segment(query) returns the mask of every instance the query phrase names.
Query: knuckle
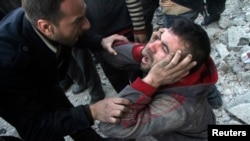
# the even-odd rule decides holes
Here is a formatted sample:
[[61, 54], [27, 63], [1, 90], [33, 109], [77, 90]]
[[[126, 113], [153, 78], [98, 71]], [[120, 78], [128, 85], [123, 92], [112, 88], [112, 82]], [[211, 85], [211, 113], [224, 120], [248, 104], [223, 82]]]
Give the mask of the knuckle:
[[170, 62], [170, 63], [175, 66], [178, 64], [177, 62], [173, 61]]

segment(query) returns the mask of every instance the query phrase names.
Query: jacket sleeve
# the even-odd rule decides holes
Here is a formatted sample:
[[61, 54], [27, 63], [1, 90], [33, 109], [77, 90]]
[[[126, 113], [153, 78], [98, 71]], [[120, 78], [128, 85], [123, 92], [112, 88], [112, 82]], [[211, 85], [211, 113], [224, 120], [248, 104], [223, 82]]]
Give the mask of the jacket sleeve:
[[[176, 130], [181, 127], [184, 123], [187, 115], [185, 111], [181, 106], [180, 102], [169, 96], [165, 94], [155, 94], [156, 90], [139, 79], [137, 79], [132, 85], [128, 86], [119, 93], [119, 96], [126, 98], [132, 101], [130, 108], [132, 111], [123, 118], [122, 118], [120, 123], [116, 124], [102, 123], [99, 124], [100, 132], [105, 135], [109, 137], [120, 138], [135, 138], [150, 135], [163, 133], [170, 132]], [[153, 94], [155, 95], [153, 98]]]
[[140, 62], [142, 57], [141, 54], [141, 50], [142, 50], [144, 46], [143, 45], [138, 43], [124, 42], [115, 42], [113, 46], [114, 49], [117, 53], [117, 55], [113, 55], [109, 53], [106, 51], [102, 52], [103, 58], [105, 58], [108, 63], [114, 67], [118, 69], [128, 70], [132, 69], [135, 70], [139, 70], [140, 68]]

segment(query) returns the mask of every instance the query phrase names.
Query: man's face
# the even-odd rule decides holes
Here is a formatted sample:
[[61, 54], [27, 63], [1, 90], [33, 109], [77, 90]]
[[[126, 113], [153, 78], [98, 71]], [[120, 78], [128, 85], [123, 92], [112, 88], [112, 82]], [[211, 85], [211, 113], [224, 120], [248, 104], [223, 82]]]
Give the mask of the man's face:
[[52, 40], [56, 41], [62, 44], [68, 45], [72, 45], [77, 41], [79, 37], [82, 33], [90, 28], [90, 24], [88, 20], [85, 16], [86, 10], [86, 5], [84, 1], [85, 0], [64, 0], [64, 1], [61, 5], [61, 11], [65, 14], [59, 23], [59, 26], [53, 26], [53, 31]]
[[166, 29], [161, 35], [160, 39], [158, 39], [152, 42], [148, 43], [142, 51], [142, 55], [143, 57], [141, 61], [141, 67], [143, 71], [148, 72], [152, 66], [163, 59], [168, 54], [172, 52], [174, 53], [178, 50], [180, 49], [180, 50], [184, 49], [184, 45], [180, 38], [173, 33], [172, 33], [171, 29]]

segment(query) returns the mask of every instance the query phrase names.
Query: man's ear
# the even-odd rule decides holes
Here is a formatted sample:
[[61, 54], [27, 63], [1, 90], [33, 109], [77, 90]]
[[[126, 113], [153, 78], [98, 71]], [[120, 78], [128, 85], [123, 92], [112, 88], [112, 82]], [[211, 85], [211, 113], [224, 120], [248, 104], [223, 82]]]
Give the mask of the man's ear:
[[53, 34], [53, 27], [51, 23], [52, 22], [50, 22], [46, 20], [40, 19], [37, 21], [37, 25], [38, 27], [37, 28], [44, 34], [47, 36], [51, 36], [49, 35]]

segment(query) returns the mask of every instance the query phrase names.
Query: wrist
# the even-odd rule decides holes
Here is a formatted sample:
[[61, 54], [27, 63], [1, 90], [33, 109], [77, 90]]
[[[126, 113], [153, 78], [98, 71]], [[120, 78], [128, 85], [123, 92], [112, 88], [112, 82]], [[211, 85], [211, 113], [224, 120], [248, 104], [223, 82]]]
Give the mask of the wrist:
[[90, 124], [94, 124], [94, 119], [95, 119], [92, 112], [93, 111], [95, 110], [92, 110], [90, 105], [84, 105], [83, 108], [86, 115], [90, 123]]
[[149, 97], [153, 97], [152, 96], [156, 91], [158, 89], [150, 85], [144, 81], [140, 78], [138, 77], [131, 85], [131, 87], [138, 91], [142, 92], [143, 94]]
[[153, 79], [148, 75], [142, 79], [142, 81], [156, 88], [158, 88], [160, 85], [158, 82]]

